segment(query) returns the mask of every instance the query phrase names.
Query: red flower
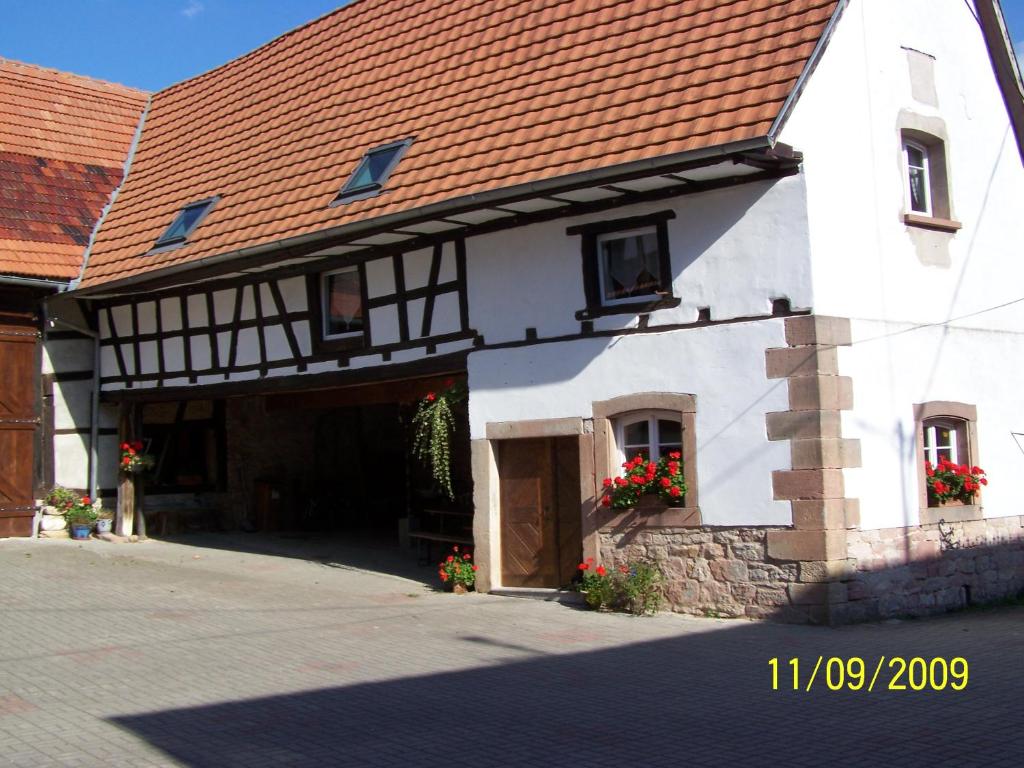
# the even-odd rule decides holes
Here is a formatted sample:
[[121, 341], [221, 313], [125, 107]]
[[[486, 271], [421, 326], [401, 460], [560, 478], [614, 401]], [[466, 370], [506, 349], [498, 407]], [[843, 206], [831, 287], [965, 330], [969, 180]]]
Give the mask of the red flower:
[[641, 466], [644, 462], [643, 458], [639, 453], [634, 459], [634, 464], [637, 466]]
[[974, 466], [971, 469], [971, 473], [976, 475], [979, 474], [984, 474], [984, 469], [983, 471], [980, 467]]
[[128, 450], [128, 452], [131, 456], [135, 456], [136, 454], [136, 449], [130, 447]]
[[587, 557], [585, 561], [585, 562], [589, 563], [593, 563], [594, 562], [594, 558], [592, 557]]
[[678, 473], [679, 469], [679, 463], [675, 461], [670, 461], [667, 466], [668, 466], [670, 472], [674, 474]]
[[460, 551], [459, 550], [458, 544], [453, 546], [453, 551], [456, 552]]
[[436, 400], [436, 395], [434, 392], [430, 392], [426, 395], [426, 399], [428, 402], [432, 402]]
[[680, 459], [681, 457], [681, 453], [677, 451], [674, 451], [669, 453], [669, 458], [674, 459]]
[[127, 442], [125, 442], [120, 445], [120, 450], [123, 451], [127, 451], [130, 446]]
[[129, 456], [125, 456], [123, 459], [122, 463], [125, 465], [129, 465], [131, 463], [131, 459]]
[[446, 582], [449, 578], [448, 574], [443, 571], [442, 570], [439, 574], [443, 582]]
[[473, 566], [472, 564], [472, 571], [476, 572], [478, 570], [478, 566], [474, 564]]
[[450, 563], [454, 561], [454, 556], [450, 555], [447, 558], [446, 562]]
[[670, 487], [672, 482], [670, 478], [666, 477], [662, 477], [660, 481], [660, 485], [664, 488]]
[[612, 503], [612, 499], [608, 496], [604, 496], [601, 500], [601, 505], [605, 507], [609, 507]]
[[82, 497], [81, 502], [84, 505], [90, 505], [91, 501], [90, 497], [87, 495]]
[[937, 494], [942, 494], [947, 492], [948, 488], [945, 484], [940, 481], [936, 481], [933, 485], [933, 488]]
[[610, 478], [605, 477], [603, 481], [603, 487], [608, 488], [612, 486], [614, 481]]
[[935, 471], [930, 464], [926, 462], [926, 468], [925, 466], [926, 475], [929, 477], [933, 477], [935, 473]]
[[656, 464], [652, 462], [648, 462], [646, 466], [647, 473], [651, 474], [655, 472], [657, 468]]
[[629, 567], [625, 565], [621, 565], [620, 567], [619, 565], [619, 571], [624, 574], [628, 574], [629, 572]]
[[621, 477], [616, 477], [614, 481], [616, 485], [620, 487], [628, 485], [628, 481]]
[[681, 493], [680, 489], [676, 486], [672, 486], [669, 490], [669, 494], [674, 497], [678, 497]]
[[605, 576], [607, 572], [603, 565], [599, 565], [596, 569], [596, 572], [598, 576]]
[[470, 555], [467, 553], [463, 555], [463, 560], [468, 560], [470, 559]]
[[578, 568], [580, 571], [584, 571], [589, 570], [589, 564], [585, 562], [580, 564], [579, 563]]
[[983, 485], [987, 485], [988, 482], [986, 478], [983, 477], [979, 479], [979, 483]]
[[638, 475], [634, 475], [629, 479], [633, 484], [638, 485], [642, 484], [645, 482], [643, 477]]
[[140, 451], [143, 449], [143, 445], [141, 441], [134, 441], [131, 446], [135, 451]]

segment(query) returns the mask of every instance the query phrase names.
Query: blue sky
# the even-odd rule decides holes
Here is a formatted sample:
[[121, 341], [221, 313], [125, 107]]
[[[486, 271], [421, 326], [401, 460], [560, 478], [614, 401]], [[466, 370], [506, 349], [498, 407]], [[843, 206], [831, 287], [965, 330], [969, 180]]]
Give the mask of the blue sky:
[[[154, 91], [210, 69], [247, 52], [289, 30], [344, 4], [344, 0], [0, 0], [0, 56], [73, 72]], [[1024, 0], [1001, 0], [1018, 54], [1024, 59]]]

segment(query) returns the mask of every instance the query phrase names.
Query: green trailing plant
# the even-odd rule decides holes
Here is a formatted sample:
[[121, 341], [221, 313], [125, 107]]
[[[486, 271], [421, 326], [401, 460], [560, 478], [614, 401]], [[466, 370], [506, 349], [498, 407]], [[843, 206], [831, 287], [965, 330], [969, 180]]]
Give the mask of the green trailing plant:
[[451, 439], [455, 429], [455, 419], [453, 407], [466, 398], [466, 387], [449, 379], [445, 384], [445, 389], [439, 392], [429, 392], [419, 403], [413, 419], [414, 432], [413, 451], [414, 455], [429, 466], [432, 475], [437, 484], [449, 498], [455, 498], [451, 480]]

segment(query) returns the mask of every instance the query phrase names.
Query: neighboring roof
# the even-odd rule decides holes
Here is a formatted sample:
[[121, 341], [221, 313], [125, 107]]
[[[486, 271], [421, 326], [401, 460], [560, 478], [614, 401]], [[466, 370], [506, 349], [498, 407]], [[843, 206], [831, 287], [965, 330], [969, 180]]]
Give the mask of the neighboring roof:
[[[462, 197], [607, 167], [767, 136], [837, 6], [837, 0], [358, 0], [224, 66], [155, 94], [128, 176], [92, 247], [82, 287], [234, 252]], [[367, 149], [410, 137], [416, 138], [377, 197], [329, 206]], [[182, 246], [159, 253], [147, 253], [185, 204], [219, 194], [217, 206]]]
[[85, 247], [95, 222], [121, 178], [124, 161], [148, 94], [141, 91], [72, 74], [0, 58], [0, 274], [67, 280], [78, 276]]

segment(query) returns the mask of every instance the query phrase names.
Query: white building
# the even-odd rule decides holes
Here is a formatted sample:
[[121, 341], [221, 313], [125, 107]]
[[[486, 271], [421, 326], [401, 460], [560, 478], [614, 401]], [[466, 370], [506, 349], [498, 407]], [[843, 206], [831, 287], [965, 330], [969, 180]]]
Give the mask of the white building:
[[[331, 528], [398, 530], [398, 520], [432, 506], [407, 444], [412, 403], [454, 381], [469, 384], [452, 454], [456, 496], [440, 522], [470, 513], [481, 589], [564, 587], [582, 557], [613, 563], [644, 556], [662, 561], [675, 610], [820, 621], [926, 612], [1014, 593], [1024, 587], [1022, 520], [1011, 480], [1023, 467], [1024, 416], [1013, 388], [1024, 345], [1024, 305], [1012, 266], [1024, 237], [1019, 209], [1024, 183], [1024, 100], [997, 3], [990, 0], [811, 1], [473, 5], [361, 0], [309, 24], [223, 67], [152, 96], [123, 183], [95, 236], [76, 296], [96, 318], [102, 339], [102, 397], [121, 406], [122, 438], [146, 437], [162, 457], [156, 488], [228, 525], [286, 526], [311, 509]], [[687, 486], [679, 507], [659, 503], [625, 511], [602, 506], [603, 484], [634, 451], [653, 456], [679, 450]], [[989, 484], [956, 505], [941, 506], [926, 492], [925, 457], [985, 468]]]

